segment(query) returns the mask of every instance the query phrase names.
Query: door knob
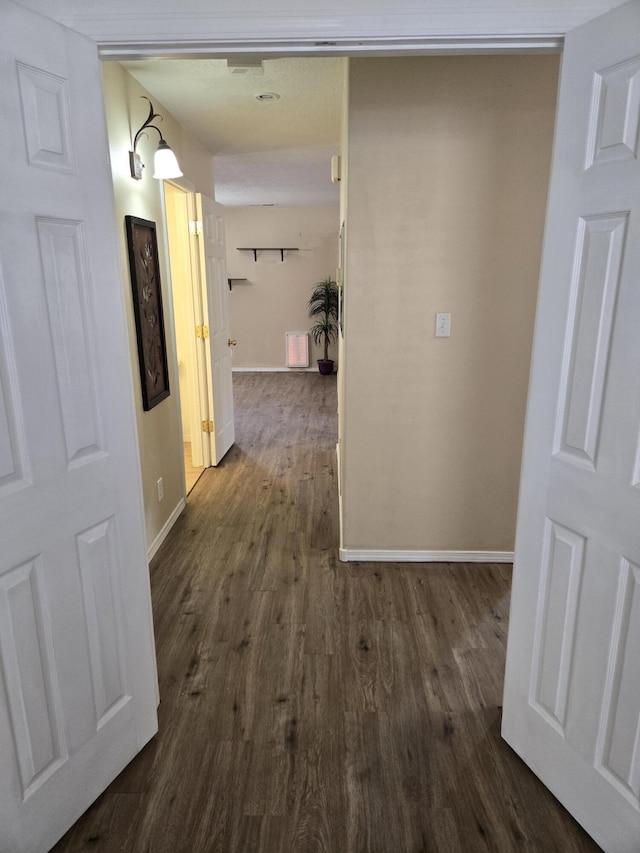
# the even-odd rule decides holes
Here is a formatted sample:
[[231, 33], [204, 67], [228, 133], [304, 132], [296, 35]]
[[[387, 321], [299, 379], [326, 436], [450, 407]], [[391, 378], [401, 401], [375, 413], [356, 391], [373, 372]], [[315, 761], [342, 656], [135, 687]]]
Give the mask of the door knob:
[[228, 339], [228, 346], [236, 346], [237, 344], [237, 340], [235, 339]]

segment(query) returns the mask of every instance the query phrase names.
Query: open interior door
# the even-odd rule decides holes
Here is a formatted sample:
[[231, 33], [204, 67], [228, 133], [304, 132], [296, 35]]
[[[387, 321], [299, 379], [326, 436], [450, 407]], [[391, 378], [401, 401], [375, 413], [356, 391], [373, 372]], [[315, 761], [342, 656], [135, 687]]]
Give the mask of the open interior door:
[[212, 464], [217, 465], [233, 444], [235, 439], [231, 347], [236, 344], [231, 338], [229, 315], [229, 295], [226, 271], [226, 258], [223, 207], [205, 196], [196, 193], [198, 220], [203, 224], [200, 238], [200, 269], [204, 272], [205, 284], [203, 288], [205, 322], [208, 317], [209, 335], [207, 353], [210, 381], [209, 386], [209, 410], [212, 415], [210, 430]]
[[640, 0], [635, 0], [567, 34], [564, 56], [526, 430], [504, 700], [503, 736], [607, 853], [636, 853], [640, 848], [640, 131]]
[[203, 314], [202, 281], [200, 266], [195, 192], [193, 186], [183, 179], [164, 182], [165, 211], [169, 252], [179, 374], [183, 438], [189, 441], [192, 467], [202, 468], [211, 466], [210, 441], [202, 429], [203, 421], [209, 418], [208, 365], [204, 335], [205, 321]]
[[0, 0], [0, 187], [0, 594], [0, 849], [11, 853], [47, 851], [156, 732], [157, 685], [127, 330], [119, 268], [100, 67], [95, 43], [7, 0]]

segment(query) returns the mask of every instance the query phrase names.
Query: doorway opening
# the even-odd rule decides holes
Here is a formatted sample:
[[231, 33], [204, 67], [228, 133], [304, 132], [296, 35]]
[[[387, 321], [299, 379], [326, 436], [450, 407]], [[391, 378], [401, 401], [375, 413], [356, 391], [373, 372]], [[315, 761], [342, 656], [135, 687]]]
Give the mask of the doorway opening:
[[199, 338], [192, 332], [205, 327], [201, 277], [198, 271], [198, 258], [193, 243], [194, 237], [192, 224], [195, 220], [195, 208], [194, 189], [186, 182], [164, 181], [164, 201], [171, 276], [171, 288], [174, 318], [184, 462], [185, 495], [189, 493], [207, 466], [211, 464], [207, 446], [203, 439], [202, 423], [206, 418], [209, 393], [204, 348], [198, 346]]

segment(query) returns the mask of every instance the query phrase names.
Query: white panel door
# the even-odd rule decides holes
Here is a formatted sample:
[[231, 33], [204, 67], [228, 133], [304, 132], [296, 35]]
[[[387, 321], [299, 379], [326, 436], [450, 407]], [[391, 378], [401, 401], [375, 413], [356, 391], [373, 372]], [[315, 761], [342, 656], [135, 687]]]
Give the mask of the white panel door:
[[636, 853], [640, 848], [640, 75], [640, 0], [636, 0], [569, 33], [565, 46], [526, 431], [504, 701], [503, 735], [607, 853]]
[[156, 732], [157, 686], [126, 322], [119, 270], [100, 68], [95, 44], [7, 0], [0, 0], [0, 444], [0, 851], [47, 851]]
[[205, 196], [196, 193], [198, 218], [202, 223], [202, 233], [200, 238], [201, 258], [201, 268], [206, 276], [203, 291], [205, 306], [205, 320], [209, 326], [209, 377], [210, 410], [213, 422], [213, 431], [211, 435], [211, 456], [213, 465], [217, 465], [234, 443], [235, 434], [232, 380], [231, 336], [229, 314], [223, 207]]

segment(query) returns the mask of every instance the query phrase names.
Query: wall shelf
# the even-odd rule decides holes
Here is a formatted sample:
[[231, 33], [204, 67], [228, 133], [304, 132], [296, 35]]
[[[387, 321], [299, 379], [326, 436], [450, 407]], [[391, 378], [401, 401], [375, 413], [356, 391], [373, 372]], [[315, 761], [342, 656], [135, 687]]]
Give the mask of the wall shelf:
[[233, 282], [245, 282], [249, 280], [246, 278], [228, 277], [227, 282], [228, 280], [228, 285], [230, 292], [233, 288], [232, 289]]
[[281, 256], [281, 261], [284, 262], [284, 252], [296, 251], [300, 250], [296, 247], [258, 247], [254, 248], [250, 247], [237, 247], [237, 251], [249, 251], [253, 252], [254, 256], [254, 262], [257, 262], [257, 253], [265, 251], [275, 251], [280, 252]]

